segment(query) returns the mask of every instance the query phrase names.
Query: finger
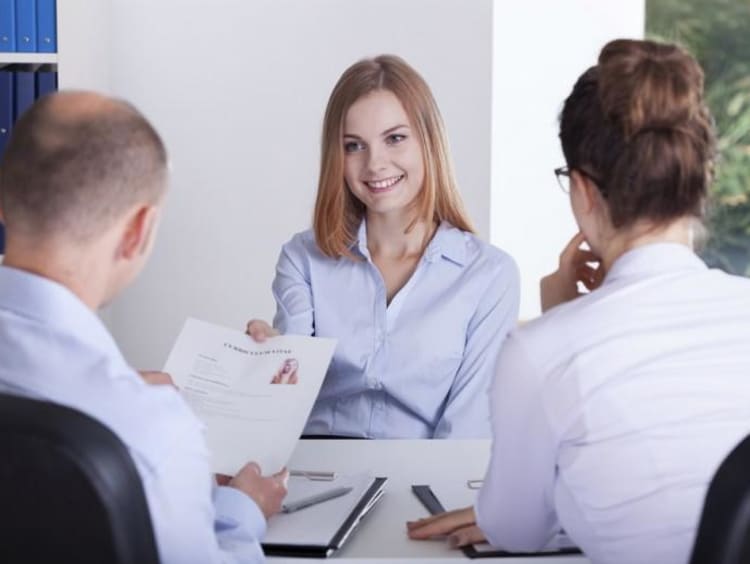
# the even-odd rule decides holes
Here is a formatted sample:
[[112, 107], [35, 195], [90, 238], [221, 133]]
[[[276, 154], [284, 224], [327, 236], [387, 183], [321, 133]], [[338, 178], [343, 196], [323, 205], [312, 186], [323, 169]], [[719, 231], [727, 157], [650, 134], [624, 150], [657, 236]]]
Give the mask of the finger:
[[441, 517], [439, 516], [433, 516], [424, 518], [413, 521], [406, 521], [407, 530], [412, 530], [416, 529], [432, 522]]
[[252, 472], [258, 475], [261, 475], [261, 469], [259, 465], [255, 462], [248, 462], [240, 471], [240, 473], [246, 472]]
[[589, 279], [590, 278], [581, 278], [580, 281], [583, 285], [589, 292], [597, 288], [597, 284]]
[[568, 243], [565, 247], [560, 255], [560, 264], [569, 263], [575, 255], [581, 244], [585, 241], [585, 237], [582, 232], [579, 231]]
[[604, 269], [603, 265], [599, 264], [595, 270], [594, 279], [595, 283], [597, 287], [602, 283], [605, 277], [606, 273], [605, 269]]
[[289, 380], [289, 384], [296, 384], [298, 383], [298, 379], [297, 374], [295, 371], [290, 377]]
[[215, 478], [218, 485], [223, 486], [224, 486], [228, 485], [232, 478], [231, 476], [217, 473], [216, 475], [215, 473]]
[[579, 280], [585, 284], [590, 284], [593, 282], [596, 275], [596, 269], [588, 264], [583, 264], [576, 269], [576, 276]]
[[247, 324], [246, 333], [249, 335], [257, 342], [263, 342], [270, 336], [272, 331], [270, 326], [265, 321], [259, 320], [252, 320]]
[[599, 287], [604, 279], [604, 269], [599, 265], [595, 267], [586, 264], [578, 267], [577, 274], [578, 278], [584, 285], [590, 291]]
[[286, 487], [287, 482], [289, 477], [289, 472], [287, 468], [283, 467], [279, 472], [275, 473], [272, 477], [276, 480], [281, 483]]
[[578, 248], [576, 252], [575, 259], [574, 259], [577, 263], [600, 262], [600, 258], [590, 250]]
[[424, 539], [436, 536], [448, 534], [458, 529], [475, 523], [473, 508], [468, 508], [440, 514], [437, 519], [431, 519], [427, 522], [412, 528], [408, 528], [408, 536], [413, 539]]
[[174, 383], [171, 377], [168, 373], [157, 371], [140, 371], [139, 373], [146, 383], [150, 385], [170, 385], [174, 387]]
[[436, 514], [413, 521], [407, 521], [407, 529], [411, 529], [420, 527], [434, 522], [445, 518], [447, 511], [442, 513]]
[[483, 533], [479, 527], [475, 525], [464, 527], [452, 533], [448, 538], [449, 545], [455, 548], [477, 543], [484, 542], [486, 539]]

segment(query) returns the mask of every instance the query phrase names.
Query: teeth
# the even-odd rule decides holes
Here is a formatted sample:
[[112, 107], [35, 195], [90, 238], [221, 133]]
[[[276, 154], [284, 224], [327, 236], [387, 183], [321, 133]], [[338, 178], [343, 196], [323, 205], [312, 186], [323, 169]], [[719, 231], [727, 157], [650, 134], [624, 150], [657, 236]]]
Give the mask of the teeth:
[[402, 179], [404, 175], [399, 175], [401, 176], [396, 176], [382, 180], [370, 181], [365, 182], [370, 188], [377, 189], [386, 189], [392, 186]]

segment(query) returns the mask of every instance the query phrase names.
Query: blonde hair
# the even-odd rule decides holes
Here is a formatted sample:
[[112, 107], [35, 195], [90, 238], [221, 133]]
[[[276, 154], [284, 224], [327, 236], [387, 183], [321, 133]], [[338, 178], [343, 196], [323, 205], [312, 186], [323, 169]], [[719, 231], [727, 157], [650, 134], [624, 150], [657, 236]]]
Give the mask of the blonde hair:
[[393, 55], [382, 55], [371, 59], [364, 59], [350, 66], [339, 79], [330, 96], [324, 118], [321, 146], [321, 163], [313, 226], [317, 244], [321, 252], [331, 257], [353, 257], [350, 248], [365, 212], [365, 206], [353, 196], [344, 179], [344, 149], [343, 145], [344, 123], [349, 108], [358, 100], [369, 93], [380, 90], [390, 91], [399, 99], [416, 132], [416, 137], [421, 146], [425, 166], [423, 186], [415, 202], [416, 216], [407, 231], [419, 220], [446, 221], [463, 231], [474, 232], [457, 189], [442, 118], [428, 85], [420, 75], [402, 59]]

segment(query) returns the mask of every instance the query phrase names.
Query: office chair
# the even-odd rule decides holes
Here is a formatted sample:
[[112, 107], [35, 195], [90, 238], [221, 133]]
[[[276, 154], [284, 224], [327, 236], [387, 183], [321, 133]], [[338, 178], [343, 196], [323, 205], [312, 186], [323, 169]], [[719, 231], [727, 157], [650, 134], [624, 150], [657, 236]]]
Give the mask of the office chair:
[[732, 450], [719, 467], [711, 482], [706, 496], [691, 558], [690, 564], [750, 564], [750, 435]]
[[56, 404], [0, 393], [0, 562], [8, 564], [32, 562], [56, 562], [132, 564], [158, 564], [159, 559], [146, 500], [139, 475], [126, 447], [114, 433], [94, 419], [76, 410]]

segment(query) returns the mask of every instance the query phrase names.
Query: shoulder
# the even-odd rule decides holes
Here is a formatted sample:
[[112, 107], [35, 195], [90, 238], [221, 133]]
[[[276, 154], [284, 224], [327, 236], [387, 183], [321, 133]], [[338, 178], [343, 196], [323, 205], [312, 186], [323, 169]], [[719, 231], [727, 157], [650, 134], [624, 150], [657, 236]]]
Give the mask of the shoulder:
[[131, 451], [137, 454], [150, 467], [156, 467], [179, 451], [187, 451], [203, 455], [207, 450], [203, 434], [204, 427], [175, 388], [167, 385], [148, 385], [133, 369], [121, 371], [109, 379], [113, 394], [116, 395], [116, 404], [104, 407], [101, 416], [121, 438]]
[[595, 303], [600, 296], [598, 292], [593, 292], [552, 308], [540, 316], [520, 324], [513, 332], [513, 340], [537, 366], [544, 370], [570, 357], [574, 350], [581, 347], [582, 343], [597, 333], [596, 326], [603, 318]]
[[317, 249], [314, 233], [312, 229], [309, 229], [296, 233], [283, 245], [282, 249], [285, 251], [308, 251], [313, 248]]
[[750, 299], [750, 278], [743, 276], [731, 274], [717, 268], [710, 268], [707, 272], [706, 276], [716, 284], [722, 286], [731, 292], [736, 291], [738, 295], [746, 299]]
[[280, 260], [289, 259], [295, 262], [304, 261], [319, 261], [332, 260], [321, 252], [317, 244], [314, 233], [312, 229], [308, 229], [294, 234], [291, 239], [283, 245], [281, 253]]

